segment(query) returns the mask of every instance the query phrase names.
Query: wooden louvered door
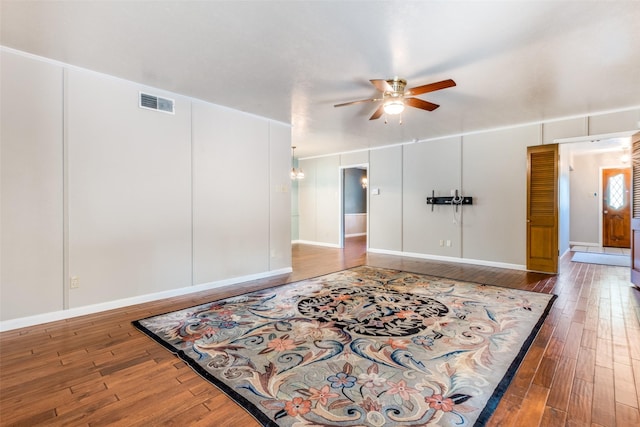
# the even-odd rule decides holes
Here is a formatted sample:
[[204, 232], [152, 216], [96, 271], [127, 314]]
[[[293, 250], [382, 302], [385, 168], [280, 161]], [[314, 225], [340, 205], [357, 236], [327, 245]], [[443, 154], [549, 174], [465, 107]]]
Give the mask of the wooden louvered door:
[[632, 136], [632, 208], [631, 231], [631, 281], [636, 287], [640, 287], [640, 132]]
[[527, 270], [553, 273], [557, 273], [558, 267], [558, 170], [559, 151], [557, 143], [538, 146], [528, 147], [527, 180]]

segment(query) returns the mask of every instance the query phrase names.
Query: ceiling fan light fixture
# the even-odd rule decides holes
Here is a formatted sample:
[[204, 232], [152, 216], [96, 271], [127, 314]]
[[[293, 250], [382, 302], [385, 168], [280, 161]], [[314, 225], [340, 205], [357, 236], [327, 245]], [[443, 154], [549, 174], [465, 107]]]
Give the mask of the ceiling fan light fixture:
[[391, 115], [396, 115], [400, 114], [404, 111], [405, 107], [405, 105], [402, 99], [394, 99], [388, 101], [384, 103], [384, 107], [383, 107], [386, 114]]

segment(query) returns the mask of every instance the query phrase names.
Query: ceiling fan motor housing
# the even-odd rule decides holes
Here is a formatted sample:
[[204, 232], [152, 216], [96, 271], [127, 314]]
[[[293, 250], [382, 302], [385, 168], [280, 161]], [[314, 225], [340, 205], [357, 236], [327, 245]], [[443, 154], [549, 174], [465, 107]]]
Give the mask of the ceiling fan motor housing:
[[399, 77], [394, 77], [394, 79], [387, 80], [387, 82], [391, 88], [392, 90], [393, 91], [389, 91], [388, 95], [394, 97], [398, 97], [403, 95], [407, 83], [406, 80], [398, 78]]

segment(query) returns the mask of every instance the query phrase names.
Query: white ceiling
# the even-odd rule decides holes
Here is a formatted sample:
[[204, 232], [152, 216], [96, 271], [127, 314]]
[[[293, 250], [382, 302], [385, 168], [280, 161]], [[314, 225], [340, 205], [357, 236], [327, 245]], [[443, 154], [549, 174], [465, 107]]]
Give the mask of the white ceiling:
[[[296, 155], [304, 157], [426, 139], [512, 125], [640, 106], [640, 1], [270, 1], [1, 1], [1, 45], [292, 124]], [[442, 106], [433, 113], [411, 108], [403, 116], [402, 126], [395, 119], [368, 121], [376, 105], [366, 104], [337, 108], [333, 104], [372, 97], [376, 92], [367, 80], [396, 76], [406, 78], [410, 87], [452, 78], [458, 86], [419, 96]]]

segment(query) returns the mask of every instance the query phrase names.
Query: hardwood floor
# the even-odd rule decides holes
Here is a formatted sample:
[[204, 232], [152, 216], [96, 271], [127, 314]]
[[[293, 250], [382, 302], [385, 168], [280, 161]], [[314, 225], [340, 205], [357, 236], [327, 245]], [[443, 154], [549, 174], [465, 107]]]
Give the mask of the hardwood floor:
[[640, 291], [630, 286], [628, 268], [573, 263], [565, 256], [559, 276], [365, 253], [363, 239], [350, 239], [345, 250], [303, 245], [293, 245], [293, 273], [266, 280], [255, 281], [219, 289], [6, 332], [0, 334], [0, 426], [69, 425], [103, 425], [258, 426], [253, 418], [169, 352], [131, 326], [134, 320], [262, 288], [315, 276], [363, 264], [386, 267], [459, 279], [557, 294], [558, 298], [488, 426], [640, 426]]

